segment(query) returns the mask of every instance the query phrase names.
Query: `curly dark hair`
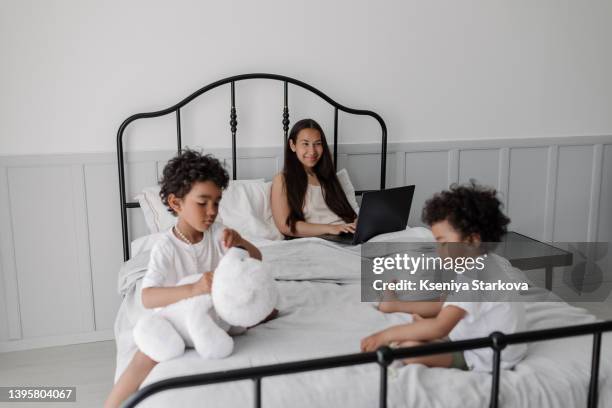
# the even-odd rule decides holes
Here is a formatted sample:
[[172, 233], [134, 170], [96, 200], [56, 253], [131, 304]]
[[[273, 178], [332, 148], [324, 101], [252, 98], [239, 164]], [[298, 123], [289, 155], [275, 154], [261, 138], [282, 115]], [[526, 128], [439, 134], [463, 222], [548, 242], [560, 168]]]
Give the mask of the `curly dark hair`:
[[479, 234], [482, 242], [499, 242], [506, 232], [510, 219], [504, 215], [501, 209], [502, 205], [496, 196], [496, 189], [482, 187], [472, 181], [465, 185], [452, 184], [449, 189], [436, 194], [425, 203], [422, 214], [422, 221], [430, 226], [438, 222], [446, 220], [451, 224], [453, 228], [461, 234], [463, 239], [473, 234]]
[[170, 194], [174, 194], [177, 198], [182, 198], [189, 193], [194, 183], [199, 182], [211, 181], [218, 187], [223, 190], [227, 187], [229, 180], [228, 174], [221, 164], [219, 160], [210, 155], [204, 155], [200, 152], [189, 149], [184, 149], [168, 162], [164, 168], [162, 178], [160, 182], [160, 196], [163, 203], [168, 207], [168, 211], [175, 215], [174, 210], [168, 205], [168, 198]]

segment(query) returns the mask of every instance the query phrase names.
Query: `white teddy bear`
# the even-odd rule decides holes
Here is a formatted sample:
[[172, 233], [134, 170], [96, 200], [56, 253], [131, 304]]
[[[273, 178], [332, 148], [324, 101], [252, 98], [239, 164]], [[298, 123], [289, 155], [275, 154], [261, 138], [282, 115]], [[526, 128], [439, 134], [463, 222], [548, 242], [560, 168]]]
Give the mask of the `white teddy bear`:
[[[195, 348], [200, 355], [207, 359], [224, 358], [233, 352], [233, 340], [227, 332], [231, 326], [246, 327], [253, 326], [269, 316], [276, 306], [278, 298], [278, 290], [270, 273], [262, 262], [248, 256], [247, 251], [237, 248], [231, 248], [222, 259], [215, 271], [211, 293], [188, 298], [167, 306], [139, 320], [134, 329], [134, 340], [141, 352], [158, 362], [162, 362], [183, 355], [186, 346]], [[177, 285], [192, 283], [200, 279], [201, 273], [184, 277]]]

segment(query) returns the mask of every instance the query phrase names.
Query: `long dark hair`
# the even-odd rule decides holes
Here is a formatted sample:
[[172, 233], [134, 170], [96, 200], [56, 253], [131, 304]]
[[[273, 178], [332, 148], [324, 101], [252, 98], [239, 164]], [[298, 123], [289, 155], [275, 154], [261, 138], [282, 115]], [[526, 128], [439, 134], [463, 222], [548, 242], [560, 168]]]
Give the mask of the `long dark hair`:
[[313, 169], [321, 185], [324, 199], [328, 208], [349, 224], [356, 219], [356, 213], [349, 203], [336, 175], [335, 169], [324, 133], [320, 125], [312, 119], [302, 119], [293, 125], [285, 145], [284, 164], [283, 173], [288, 202], [290, 210], [286, 223], [294, 234], [297, 221], [304, 221], [303, 207], [308, 184], [308, 178], [302, 163], [298, 159], [296, 153], [290, 149], [290, 140], [296, 145], [299, 132], [304, 129], [314, 129], [320, 133], [323, 150], [321, 157]]

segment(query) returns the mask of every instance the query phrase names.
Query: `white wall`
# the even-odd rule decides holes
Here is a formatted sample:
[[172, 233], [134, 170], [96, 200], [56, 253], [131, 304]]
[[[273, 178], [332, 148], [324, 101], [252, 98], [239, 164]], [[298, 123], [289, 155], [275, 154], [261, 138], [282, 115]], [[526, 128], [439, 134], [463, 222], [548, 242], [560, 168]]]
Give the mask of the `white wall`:
[[[439, 1], [310, 0], [288, 1], [190, 1], [132, 0], [128, 1], [58, 0], [2, 0], [0, 10], [0, 155], [39, 154], [69, 152], [114, 151], [117, 126], [130, 114], [168, 107], [203, 85], [229, 75], [259, 71], [284, 74], [309, 82], [347, 106], [376, 110], [388, 123], [390, 141], [537, 137], [612, 134], [612, 24], [612, 2], [595, 0]], [[256, 83], [237, 86], [240, 146], [267, 146], [280, 144], [282, 88]], [[185, 143], [216, 147], [229, 145], [229, 122], [229, 90], [220, 90], [184, 112]], [[147, 150], [172, 148], [174, 123], [170, 118], [131, 128], [130, 147]], [[333, 112], [312, 97], [290, 92], [291, 118], [312, 115], [329, 126]], [[377, 141], [378, 131], [372, 120], [341, 117], [343, 143]]]

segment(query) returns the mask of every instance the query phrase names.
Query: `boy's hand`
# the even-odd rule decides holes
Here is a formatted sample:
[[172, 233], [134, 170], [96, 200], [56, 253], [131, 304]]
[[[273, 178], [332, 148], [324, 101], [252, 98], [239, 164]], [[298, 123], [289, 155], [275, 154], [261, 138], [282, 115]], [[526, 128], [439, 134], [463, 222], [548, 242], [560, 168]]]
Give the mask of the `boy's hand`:
[[368, 352], [377, 350], [379, 347], [384, 346], [388, 344], [388, 342], [385, 338], [384, 331], [378, 332], [367, 337], [361, 340], [361, 352]]
[[236, 231], [232, 229], [226, 228], [223, 232], [222, 238], [222, 242], [223, 246], [227, 249], [231, 248], [235, 246], [243, 246], [244, 240], [240, 234]]
[[202, 276], [197, 282], [193, 283], [193, 296], [198, 296], [198, 295], [211, 293], [212, 285], [213, 278], [214, 274], [213, 272], [205, 272]]

